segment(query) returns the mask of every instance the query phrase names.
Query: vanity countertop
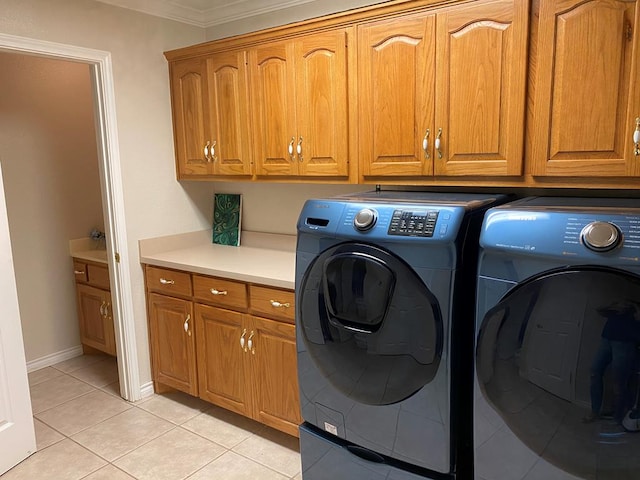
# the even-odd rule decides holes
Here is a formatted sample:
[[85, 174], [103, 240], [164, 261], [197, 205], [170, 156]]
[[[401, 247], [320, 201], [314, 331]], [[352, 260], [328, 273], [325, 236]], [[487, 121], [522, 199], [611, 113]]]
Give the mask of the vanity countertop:
[[87, 237], [85, 238], [74, 239], [69, 241], [69, 252], [71, 257], [79, 259], [103, 264], [107, 265], [107, 253], [104, 244], [99, 244], [95, 241]]
[[211, 240], [211, 230], [147, 239], [139, 241], [140, 263], [207, 275], [289, 289], [294, 289], [295, 277], [296, 237], [292, 235], [273, 234], [257, 232], [242, 232], [241, 245], [237, 247], [213, 244]]

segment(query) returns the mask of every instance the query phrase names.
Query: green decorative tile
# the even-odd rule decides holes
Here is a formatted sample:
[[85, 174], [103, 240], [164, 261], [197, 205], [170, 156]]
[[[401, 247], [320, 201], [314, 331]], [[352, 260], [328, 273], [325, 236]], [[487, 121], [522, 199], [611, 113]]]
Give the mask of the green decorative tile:
[[240, 245], [242, 206], [242, 196], [239, 194], [214, 194], [213, 242], [216, 244], [236, 246]]

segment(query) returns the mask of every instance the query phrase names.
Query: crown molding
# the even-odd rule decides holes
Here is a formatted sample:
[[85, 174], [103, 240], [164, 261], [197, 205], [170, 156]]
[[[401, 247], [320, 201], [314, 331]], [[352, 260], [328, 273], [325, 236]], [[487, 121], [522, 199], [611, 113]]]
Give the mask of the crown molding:
[[277, 11], [301, 5], [320, 2], [320, 0], [212, 0], [205, 1], [199, 0], [182, 0], [178, 2], [174, 0], [96, 0], [102, 3], [108, 4], [204, 28], [222, 24]]

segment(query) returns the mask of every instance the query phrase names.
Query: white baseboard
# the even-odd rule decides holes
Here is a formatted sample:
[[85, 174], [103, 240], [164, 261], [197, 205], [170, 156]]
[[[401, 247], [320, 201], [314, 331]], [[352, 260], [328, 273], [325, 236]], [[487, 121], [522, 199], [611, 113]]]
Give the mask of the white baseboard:
[[27, 372], [29, 373], [61, 362], [79, 356], [83, 354], [83, 350], [81, 345], [79, 345], [68, 349], [54, 353], [29, 362], [27, 362]]
[[153, 382], [148, 382], [148, 383], [141, 385], [140, 390], [141, 395], [141, 399], [143, 399], [151, 396], [154, 395], [154, 391]]

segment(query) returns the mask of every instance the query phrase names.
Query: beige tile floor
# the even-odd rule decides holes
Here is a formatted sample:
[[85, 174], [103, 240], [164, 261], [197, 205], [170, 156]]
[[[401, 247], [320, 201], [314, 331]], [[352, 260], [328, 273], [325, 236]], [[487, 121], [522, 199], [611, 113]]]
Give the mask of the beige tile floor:
[[4, 480], [35, 480], [44, 479], [67, 480], [250, 480], [301, 480], [299, 447], [297, 439], [182, 393], [154, 395], [133, 404], [120, 399], [116, 362], [109, 356], [82, 356], [30, 373], [29, 377], [38, 451], [33, 455], [0, 477]]

